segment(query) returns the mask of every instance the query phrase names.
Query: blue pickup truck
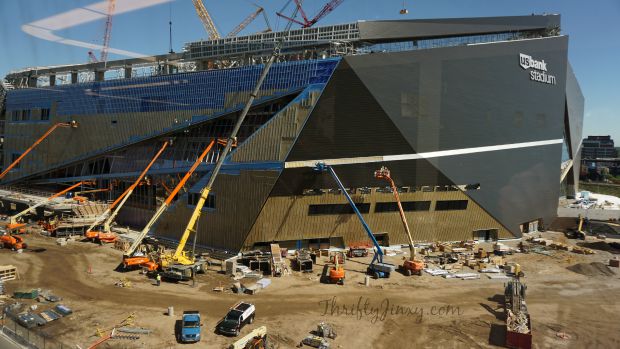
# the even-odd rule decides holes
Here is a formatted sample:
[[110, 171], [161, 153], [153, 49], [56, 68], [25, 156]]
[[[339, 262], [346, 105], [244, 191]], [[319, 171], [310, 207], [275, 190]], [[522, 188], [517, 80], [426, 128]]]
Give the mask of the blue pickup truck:
[[185, 343], [196, 342], [200, 341], [201, 337], [201, 319], [199, 311], [185, 311], [183, 314], [180, 335], [180, 341]]

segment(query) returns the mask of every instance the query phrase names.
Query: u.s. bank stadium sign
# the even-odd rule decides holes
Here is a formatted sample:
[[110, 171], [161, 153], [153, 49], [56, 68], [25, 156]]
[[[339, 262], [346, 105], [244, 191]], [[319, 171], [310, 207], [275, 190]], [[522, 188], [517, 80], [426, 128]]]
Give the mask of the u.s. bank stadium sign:
[[535, 81], [542, 83], [556, 85], [556, 77], [553, 75], [547, 73], [547, 63], [543, 60], [536, 60], [532, 57], [528, 55], [520, 53], [519, 63], [522, 68], [526, 70], [530, 69], [530, 80]]

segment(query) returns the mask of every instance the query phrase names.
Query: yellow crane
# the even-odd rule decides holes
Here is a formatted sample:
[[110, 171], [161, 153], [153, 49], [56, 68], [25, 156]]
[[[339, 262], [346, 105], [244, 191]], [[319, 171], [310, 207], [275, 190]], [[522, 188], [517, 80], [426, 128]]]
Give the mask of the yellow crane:
[[[200, 218], [202, 210], [217, 177], [226, 158], [232, 147], [237, 145], [237, 135], [248, 113], [260, 91], [262, 85], [278, 55], [284, 41], [288, 36], [293, 22], [289, 22], [284, 30], [284, 35], [278, 40], [270, 57], [264, 66], [260, 76], [255, 85], [230, 135], [225, 142], [225, 147], [211, 173], [207, 183], [200, 192], [200, 196], [195, 208], [181, 237], [178, 245], [173, 254], [165, 253], [160, 256], [161, 260], [161, 265], [164, 272], [164, 276], [171, 279], [179, 279], [183, 278], [188, 267], [192, 266], [195, 262], [194, 254], [189, 255], [184, 249], [190, 234], [194, 232], [194, 247], [196, 243], [196, 224]], [[293, 14], [293, 18], [298, 14], [299, 7], [296, 7]]]
[[[192, 0], [197, 13], [205, 29], [209, 35], [209, 39], [214, 40], [220, 39], [221, 37], [211, 16], [201, 0]], [[229, 33], [226, 36], [226, 38], [234, 37], [252, 22], [262, 13], [268, 28], [264, 32], [270, 32], [271, 30], [267, 15], [262, 7], [255, 5], [258, 9], [249, 15]]]
[[200, 19], [205, 29], [209, 35], [209, 38], [212, 40], [220, 39], [221, 37], [216, 27], [214, 22], [206, 8], [201, 0], [192, 0], [193, 4]]

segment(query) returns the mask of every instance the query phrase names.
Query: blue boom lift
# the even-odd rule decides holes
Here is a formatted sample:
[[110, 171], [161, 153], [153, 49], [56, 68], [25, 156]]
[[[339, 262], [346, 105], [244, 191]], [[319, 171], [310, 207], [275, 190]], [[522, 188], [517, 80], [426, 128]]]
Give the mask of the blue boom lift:
[[322, 162], [316, 164], [315, 170], [318, 172], [328, 172], [334, 179], [359, 219], [367, 234], [373, 243], [377, 251], [367, 269], [368, 274], [377, 278], [389, 278], [390, 274], [395, 271], [395, 264], [383, 263], [383, 257], [384, 255], [380, 245], [379, 245], [370, 228], [366, 222], [342, 183], [332, 167]]

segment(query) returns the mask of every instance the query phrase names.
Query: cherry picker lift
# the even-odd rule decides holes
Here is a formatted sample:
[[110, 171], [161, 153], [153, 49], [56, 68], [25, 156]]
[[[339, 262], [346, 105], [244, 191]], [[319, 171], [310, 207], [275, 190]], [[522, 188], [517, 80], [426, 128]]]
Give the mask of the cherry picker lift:
[[384, 253], [368, 225], [365, 221], [361, 213], [355, 204], [337, 175], [334, 170], [333, 167], [322, 162], [318, 162], [315, 167], [315, 171], [320, 172], [328, 172], [333, 178], [356, 214], [368, 236], [376, 249], [376, 252], [370, 264], [367, 269], [367, 274], [368, 274], [377, 278], [389, 278], [391, 273], [395, 271], [395, 265], [383, 262]]
[[[125, 268], [137, 266], [142, 266], [147, 268], [148, 270], [153, 271], [160, 268], [159, 258], [151, 258], [151, 256], [138, 255], [136, 252], [143, 240], [160, 217], [165, 212], [181, 189], [185, 184], [205, 157], [211, 150], [216, 141], [217, 140], [212, 140], [196, 160], [192, 166], [158, 209], [136, 239], [124, 254], [123, 259], [123, 265]], [[203, 265], [199, 263], [198, 267]]]
[[75, 121], [72, 121], [68, 123], [57, 123], [54, 125], [40, 137], [3, 171], [0, 175], [0, 180], [5, 177], [7, 173], [20, 163], [23, 158], [44, 140], [58, 128], [61, 127], [77, 128], [79, 124]]
[[44, 205], [49, 202], [55, 198], [59, 197], [83, 184], [89, 184], [90, 182], [81, 181], [41, 201], [34, 205], [29, 207], [22, 211], [8, 218], [8, 223], [6, 227], [8, 231], [14, 231], [21, 228], [25, 226], [26, 224], [22, 222], [23, 216], [27, 215], [28, 213], [33, 212], [39, 207]]
[[[111, 232], [110, 225], [124, 204], [145, 176], [149, 170], [166, 148], [170, 145], [171, 141], [167, 140], [163, 144], [159, 151], [155, 155], [147, 166], [137, 178], [132, 185], [128, 188], [113, 202], [109, 206], [104, 213], [99, 216], [86, 231], [85, 236], [89, 240], [110, 243], [116, 241], [117, 237], [115, 233]], [[95, 230], [104, 220], [103, 230]], [[116, 207], [116, 209], [111, 213], [109, 212]]]
[[422, 271], [424, 268], [424, 262], [416, 259], [416, 251], [412, 237], [400, 199], [397, 188], [390, 175], [390, 170], [384, 166], [374, 173], [375, 178], [385, 180], [389, 182], [392, 191], [395, 197], [403, 225], [408, 238], [410, 251], [410, 258], [404, 261], [403, 265], [399, 266], [400, 271], [407, 276], [411, 276], [413, 274], [422, 275]]

